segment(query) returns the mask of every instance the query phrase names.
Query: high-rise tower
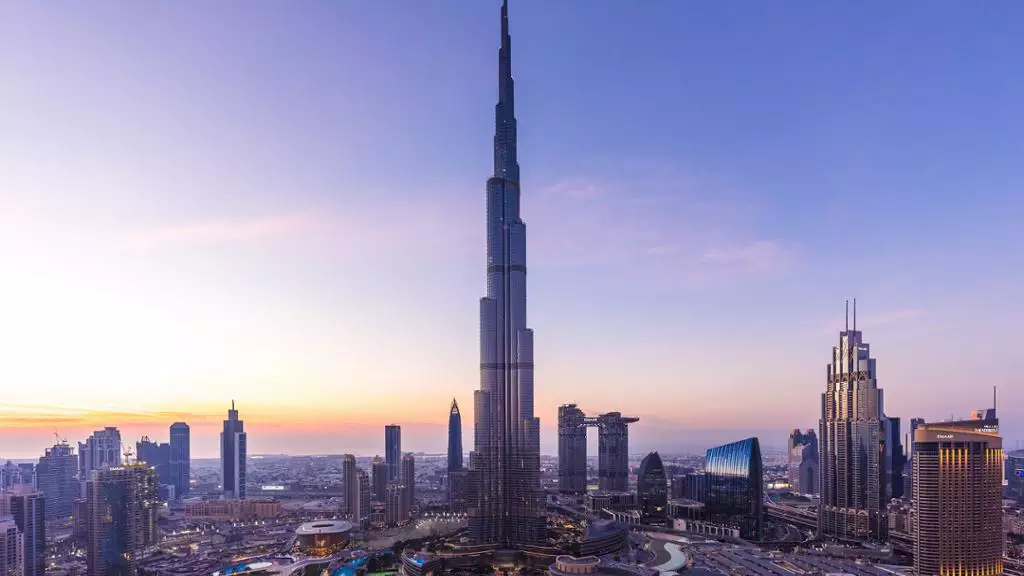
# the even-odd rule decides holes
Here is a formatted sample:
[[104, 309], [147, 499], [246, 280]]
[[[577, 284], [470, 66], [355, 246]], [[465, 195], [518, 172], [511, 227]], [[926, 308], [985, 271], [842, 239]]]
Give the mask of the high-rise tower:
[[238, 418], [238, 413], [232, 400], [232, 406], [228, 413], [228, 419], [223, 421], [223, 431], [221, 435], [221, 462], [223, 494], [225, 499], [246, 499], [247, 438], [244, 428], [244, 422]]
[[450, 410], [448, 433], [448, 450], [447, 454], [448, 470], [449, 473], [461, 470], [463, 466], [462, 425], [461, 414], [457, 402], [453, 399]]
[[176, 422], [170, 426], [170, 473], [176, 498], [181, 499], [189, 492], [190, 486], [190, 428], [186, 422]]
[[391, 424], [385, 426], [385, 459], [388, 469], [388, 480], [395, 480], [399, 479], [401, 458], [402, 454], [401, 449], [401, 429], [399, 425]]
[[501, 43], [499, 51], [498, 102], [495, 108], [495, 133], [493, 143], [493, 176], [487, 181], [486, 200], [487, 295], [480, 300], [481, 385], [474, 398], [475, 451], [472, 461], [475, 502], [470, 503], [470, 536], [475, 542], [510, 546], [541, 541], [544, 534], [545, 522], [539, 474], [539, 419], [534, 417], [533, 366], [533, 333], [527, 326], [526, 303], [526, 227], [520, 215], [520, 181], [516, 147], [517, 140], [507, 0], [501, 7]]
[[833, 347], [832, 361], [827, 367], [827, 385], [822, 397], [819, 441], [820, 453], [819, 461], [820, 479], [819, 535], [824, 538], [847, 538], [883, 540], [886, 536], [887, 526], [884, 515], [886, 481], [885, 476], [883, 421], [883, 395], [877, 384], [876, 361], [870, 355], [869, 345], [862, 340], [862, 333], [856, 330], [856, 304], [854, 300], [853, 329], [848, 325], [840, 334], [839, 344]]

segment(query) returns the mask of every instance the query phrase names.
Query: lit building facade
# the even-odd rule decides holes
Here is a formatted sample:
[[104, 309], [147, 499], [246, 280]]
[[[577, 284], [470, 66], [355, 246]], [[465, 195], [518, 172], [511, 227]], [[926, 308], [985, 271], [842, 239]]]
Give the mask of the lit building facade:
[[359, 524], [363, 526], [368, 525], [372, 511], [370, 483], [369, 475], [365, 471], [361, 469], [357, 471], [358, 485], [358, 505], [356, 513], [359, 519]]
[[63, 442], [46, 449], [36, 468], [36, 476], [37, 486], [46, 499], [46, 519], [51, 520], [66, 518], [72, 515], [73, 501], [81, 496], [81, 488], [77, 478], [79, 460], [68, 443]]
[[221, 500], [205, 500], [185, 503], [185, 514], [186, 520], [227, 521], [243, 521], [247, 520], [271, 518], [279, 516], [283, 510], [281, 502], [271, 499]]
[[668, 485], [664, 466], [658, 452], [650, 452], [641, 462], [637, 476], [637, 501], [639, 505], [639, 511], [645, 523], [654, 523], [663, 522], [666, 517], [666, 510], [668, 499]]
[[713, 522], [739, 526], [741, 538], [760, 541], [763, 537], [763, 467], [758, 438], [748, 438], [741, 441], [709, 449], [706, 454], [705, 467], [708, 490], [705, 501], [706, 510]]
[[511, 71], [511, 43], [507, 1], [501, 7], [501, 45], [499, 51], [498, 102], [495, 108], [495, 133], [493, 143], [493, 175], [486, 183], [486, 218], [487, 292], [480, 302], [480, 358], [481, 384], [474, 396], [474, 450], [472, 478], [475, 500], [470, 505], [469, 536], [476, 543], [515, 547], [520, 544], [541, 542], [544, 538], [546, 522], [540, 478], [540, 420], [534, 416], [533, 332], [528, 328], [526, 290], [526, 226], [520, 215], [520, 177], [517, 159], [517, 127], [514, 109], [514, 83]]
[[877, 384], [876, 360], [871, 357], [869, 345], [863, 341], [862, 333], [856, 330], [856, 306], [854, 302], [853, 330], [847, 326], [840, 334], [839, 343], [833, 347], [832, 360], [826, 369], [827, 385], [821, 399], [821, 419], [819, 425], [820, 463], [820, 497], [818, 533], [823, 539], [838, 538], [885, 540], [888, 526], [885, 518], [886, 488], [883, 430], [883, 395]]
[[228, 413], [228, 419], [223, 421], [223, 430], [220, 438], [221, 472], [223, 495], [225, 499], [246, 499], [247, 445], [247, 438], [244, 428], [244, 422], [240, 419], [233, 400], [232, 405]]
[[119, 576], [137, 573], [138, 561], [145, 548], [156, 543], [157, 529], [156, 523], [159, 504], [157, 497], [157, 482], [153, 469], [146, 466], [131, 465], [104, 470], [93, 471], [88, 482], [87, 501], [89, 522], [87, 556], [88, 572], [89, 576]]
[[1002, 491], [1003, 460], [1001, 439], [997, 434], [959, 426], [955, 423], [920, 424], [915, 431], [914, 476], [915, 514], [913, 518], [915, 571], [920, 576], [939, 576], [969, 574], [1003, 574]]
[[190, 426], [184, 422], [175, 422], [170, 427], [170, 476], [176, 498], [180, 499], [185, 497], [190, 491]]
[[401, 446], [401, 429], [399, 425], [392, 424], [385, 426], [385, 460], [388, 467], [388, 481], [399, 479], [400, 474]]

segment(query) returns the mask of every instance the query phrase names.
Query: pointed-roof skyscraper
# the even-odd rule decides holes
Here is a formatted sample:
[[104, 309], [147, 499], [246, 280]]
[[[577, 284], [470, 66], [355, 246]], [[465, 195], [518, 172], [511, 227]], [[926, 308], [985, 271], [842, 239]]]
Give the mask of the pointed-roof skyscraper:
[[454, 397], [450, 409], [448, 428], [448, 450], [447, 454], [448, 472], [454, 472], [463, 469], [462, 421], [459, 407]]
[[533, 366], [533, 332], [528, 328], [526, 312], [526, 227], [520, 215], [519, 166], [517, 160], [517, 126], [514, 111], [514, 82], [511, 72], [511, 38], [509, 34], [508, 5], [504, 0], [501, 10], [501, 43], [499, 51], [498, 101], [495, 108], [495, 132], [493, 144], [494, 172], [486, 187], [486, 248], [487, 293], [480, 301], [481, 385], [474, 398], [474, 450], [471, 461], [474, 502], [470, 503], [469, 533], [474, 542], [514, 547], [519, 544], [539, 542], [543, 539], [546, 521], [539, 472], [539, 419], [534, 417]]

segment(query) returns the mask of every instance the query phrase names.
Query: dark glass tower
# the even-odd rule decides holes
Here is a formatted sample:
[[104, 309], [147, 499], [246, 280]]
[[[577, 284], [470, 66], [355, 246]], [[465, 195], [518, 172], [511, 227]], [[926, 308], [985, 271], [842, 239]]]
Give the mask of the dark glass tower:
[[763, 536], [763, 466], [758, 438], [749, 438], [741, 441], [709, 449], [706, 454], [705, 466], [707, 483], [706, 508], [713, 521], [739, 525], [742, 538], [754, 540], [761, 540]]
[[448, 467], [448, 472], [460, 471], [463, 467], [462, 423], [460, 411], [457, 402], [453, 399], [450, 410], [448, 429], [448, 451], [447, 455]]
[[232, 400], [232, 406], [228, 413], [228, 419], [223, 421], [223, 431], [221, 435], [221, 460], [223, 493], [225, 499], [246, 499], [246, 469], [247, 461], [246, 434], [244, 430], [244, 422], [238, 418], [238, 413]]
[[651, 451], [641, 462], [637, 476], [637, 500], [642, 516], [647, 523], [664, 521], [668, 497], [668, 486], [666, 472], [659, 454]]
[[170, 469], [171, 447], [169, 444], [159, 443], [151, 441], [146, 435], [136, 444], [136, 453], [138, 461], [149, 465], [155, 469], [157, 480], [160, 484], [171, 484], [171, 479]]
[[80, 483], [76, 480], [79, 464], [79, 459], [74, 453], [70, 445], [64, 441], [45, 450], [44, 456], [39, 459], [39, 463], [36, 469], [36, 478], [38, 489], [44, 494], [46, 501], [46, 520], [52, 520], [71, 517], [73, 509], [73, 501], [81, 495]]
[[599, 435], [598, 449], [599, 453], [599, 488], [604, 490], [627, 491], [629, 478], [628, 455], [628, 425], [639, 420], [634, 417], [624, 417], [618, 412], [610, 412], [596, 417]]
[[520, 215], [520, 177], [517, 159], [517, 127], [514, 109], [514, 83], [511, 71], [511, 38], [509, 34], [508, 6], [506, 0], [501, 7], [501, 43], [499, 51], [498, 102], [495, 108], [495, 133], [493, 143], [493, 174], [486, 186], [486, 225], [487, 285], [486, 296], [480, 300], [480, 353], [481, 385], [474, 398], [475, 451], [471, 459], [475, 497], [470, 506], [469, 533], [474, 542], [510, 547], [542, 541], [546, 523], [539, 475], [539, 420], [534, 415], [533, 364], [533, 332], [528, 328], [526, 308], [526, 226]]
[[45, 497], [39, 492], [28, 491], [11, 495], [9, 504], [11, 514], [17, 526], [23, 537], [23, 576], [44, 576], [45, 570], [46, 520], [45, 515]]
[[884, 516], [886, 486], [884, 452], [883, 395], [877, 384], [876, 361], [871, 357], [869, 345], [863, 341], [861, 332], [856, 330], [856, 305], [854, 301], [853, 329], [847, 327], [840, 334], [839, 343], [833, 347], [833, 358], [826, 371], [827, 387], [821, 397], [820, 444], [820, 476], [819, 536], [826, 539], [838, 538], [885, 540], [888, 526]]
[[157, 529], [156, 523], [159, 506], [157, 499], [155, 473], [150, 467], [131, 465], [96, 472], [88, 484], [88, 551], [87, 555], [88, 575], [136, 575], [140, 557], [146, 548], [156, 543]]
[[559, 443], [558, 461], [559, 491], [565, 493], [574, 493], [581, 494], [586, 492], [587, 470], [587, 422], [585, 414], [574, 404], [567, 404], [559, 407], [558, 413]]
[[190, 428], [186, 422], [176, 422], [170, 426], [170, 471], [171, 481], [175, 489], [175, 497], [179, 499], [187, 495], [190, 489]]
[[401, 449], [401, 429], [399, 425], [392, 424], [385, 426], [385, 459], [388, 469], [388, 480], [398, 480], [400, 476], [400, 469], [402, 452]]

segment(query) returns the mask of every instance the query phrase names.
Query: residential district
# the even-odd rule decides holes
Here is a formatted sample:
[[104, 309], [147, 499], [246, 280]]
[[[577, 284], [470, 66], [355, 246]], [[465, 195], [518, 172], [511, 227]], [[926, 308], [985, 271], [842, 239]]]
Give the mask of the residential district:
[[[521, 217], [508, 5], [502, 5], [493, 172], [487, 182], [487, 294], [480, 300], [481, 386], [474, 394], [472, 451], [463, 450], [461, 410], [455, 402], [437, 407], [438, 417], [450, 420], [446, 454], [403, 453], [400, 425], [383, 428], [382, 455], [275, 456], [250, 454], [243, 420], [233, 401], [223, 424], [218, 461], [190, 458], [190, 425], [174, 422], [164, 437], [125, 442], [117, 427], [106, 427], [74, 445], [60, 438], [35, 461], [0, 464], [0, 576], [85, 575], [226, 576], [236, 574], [356, 576], [366, 574], [519, 573], [523, 574], [653, 576], [658, 574], [983, 576], [1024, 573], [1021, 544], [1024, 539], [1024, 451], [1003, 452], [995, 403], [960, 420], [928, 422], [912, 417], [907, 428], [885, 410], [871, 350], [856, 322], [856, 302], [834, 343], [820, 397], [805, 399], [821, 408], [817, 429], [792, 431], [786, 451], [762, 451], [762, 438], [741, 438], [698, 455], [630, 452], [629, 427], [639, 419], [618, 413], [588, 414], [573, 403], [557, 408], [558, 458], [540, 454], [540, 420], [534, 413], [533, 335], [526, 318], [526, 227]], [[587, 433], [595, 428], [598, 436], [597, 459], [587, 453]]]

